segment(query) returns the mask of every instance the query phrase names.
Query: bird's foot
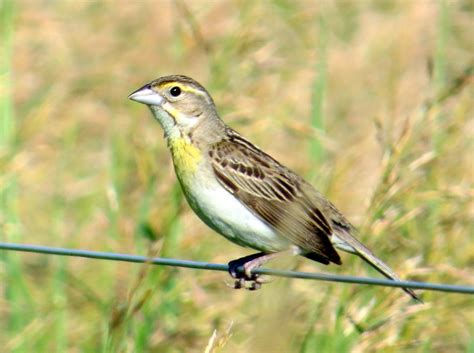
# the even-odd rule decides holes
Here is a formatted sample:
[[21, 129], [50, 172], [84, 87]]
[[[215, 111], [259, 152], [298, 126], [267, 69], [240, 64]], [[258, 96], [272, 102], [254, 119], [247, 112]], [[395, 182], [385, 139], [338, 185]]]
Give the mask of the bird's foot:
[[268, 255], [264, 253], [258, 253], [231, 261], [228, 265], [229, 267], [229, 272], [231, 276], [235, 279], [235, 281], [232, 287], [235, 289], [239, 289], [244, 288], [248, 290], [257, 290], [261, 288], [262, 284], [267, 282], [264, 277], [251, 272], [255, 269], [261, 266], [264, 261], [261, 261]]

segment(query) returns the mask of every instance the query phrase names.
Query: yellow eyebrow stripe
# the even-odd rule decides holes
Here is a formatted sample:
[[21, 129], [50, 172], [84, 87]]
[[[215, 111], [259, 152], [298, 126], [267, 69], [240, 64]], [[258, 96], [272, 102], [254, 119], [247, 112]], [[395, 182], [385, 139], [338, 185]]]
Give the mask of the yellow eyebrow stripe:
[[166, 82], [161, 84], [160, 83], [160, 88], [166, 89], [167, 88], [175, 87], [176, 86], [178, 87], [184, 92], [192, 93], [197, 94], [204, 95], [204, 92], [187, 85], [182, 85], [181, 83], [177, 82]]

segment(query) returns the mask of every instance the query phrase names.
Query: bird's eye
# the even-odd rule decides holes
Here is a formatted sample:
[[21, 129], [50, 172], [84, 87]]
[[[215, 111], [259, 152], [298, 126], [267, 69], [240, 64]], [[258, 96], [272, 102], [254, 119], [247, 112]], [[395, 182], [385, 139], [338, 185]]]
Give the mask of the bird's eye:
[[175, 86], [170, 89], [170, 94], [174, 97], [178, 97], [181, 93], [181, 91], [180, 87], [176, 86]]

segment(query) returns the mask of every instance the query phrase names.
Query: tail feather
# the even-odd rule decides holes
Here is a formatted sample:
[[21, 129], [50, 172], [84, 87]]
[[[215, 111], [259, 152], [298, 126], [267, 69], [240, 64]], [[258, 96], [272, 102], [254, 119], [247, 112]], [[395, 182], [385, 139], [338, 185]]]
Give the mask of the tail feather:
[[[401, 279], [395, 274], [393, 270], [364, 245], [345, 230], [342, 230], [336, 234], [333, 234], [333, 242], [334, 246], [344, 251], [358, 255], [376, 270], [389, 279], [396, 281], [401, 281]], [[411, 288], [402, 288], [405, 292], [418, 302], [423, 303], [423, 302]]]

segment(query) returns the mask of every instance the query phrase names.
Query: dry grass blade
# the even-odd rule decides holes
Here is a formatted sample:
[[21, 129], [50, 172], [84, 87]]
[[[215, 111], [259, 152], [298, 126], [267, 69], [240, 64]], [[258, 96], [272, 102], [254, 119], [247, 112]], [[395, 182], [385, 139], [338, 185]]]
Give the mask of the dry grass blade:
[[232, 322], [228, 325], [227, 329], [224, 333], [224, 334], [219, 337], [218, 336], [217, 330], [214, 330], [211, 336], [205, 349], [204, 353], [216, 353], [225, 346], [228, 341], [231, 337], [232, 335], [231, 330], [232, 332], [233, 322]]

